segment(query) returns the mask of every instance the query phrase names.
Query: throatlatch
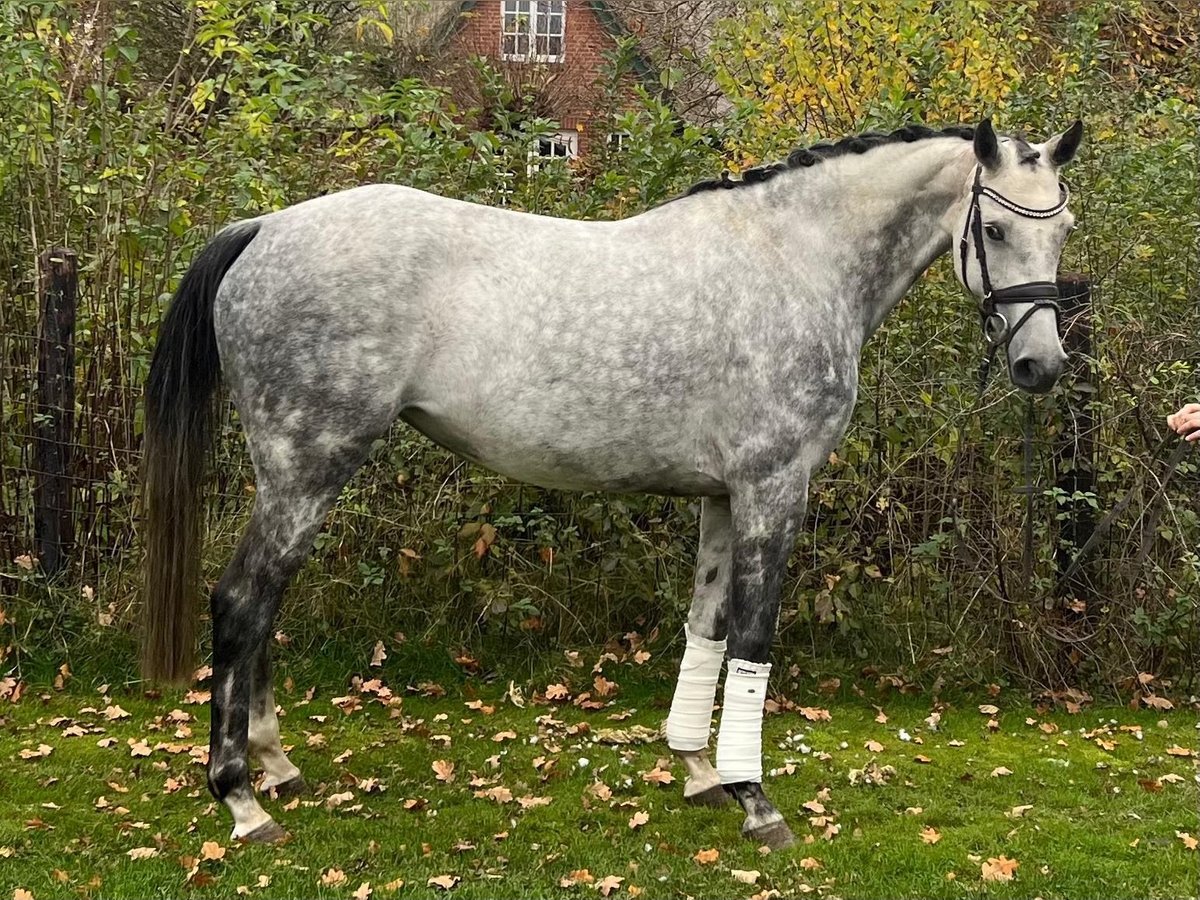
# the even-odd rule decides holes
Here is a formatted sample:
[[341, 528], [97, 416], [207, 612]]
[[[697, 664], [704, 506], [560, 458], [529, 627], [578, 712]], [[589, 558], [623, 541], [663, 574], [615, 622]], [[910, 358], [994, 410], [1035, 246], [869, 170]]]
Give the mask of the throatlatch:
[[726, 649], [726, 640], [716, 641], [696, 636], [685, 625], [686, 647], [680, 667], [680, 672], [666, 725], [667, 746], [676, 751], [693, 751], [705, 749], [708, 744], [716, 688]]
[[762, 725], [769, 673], [771, 668], [770, 663], [755, 663], [744, 660], [730, 659], [728, 665], [716, 756], [716, 767], [723, 784], [743, 782], [762, 782]]

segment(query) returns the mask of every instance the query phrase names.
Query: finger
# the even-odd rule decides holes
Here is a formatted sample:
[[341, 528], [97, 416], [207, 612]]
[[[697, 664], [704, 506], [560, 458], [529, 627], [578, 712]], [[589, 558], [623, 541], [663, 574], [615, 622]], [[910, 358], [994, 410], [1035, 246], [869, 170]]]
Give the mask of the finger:
[[1189, 442], [1194, 442], [1200, 439], [1200, 430], [1196, 430], [1186, 436], [1185, 440]]

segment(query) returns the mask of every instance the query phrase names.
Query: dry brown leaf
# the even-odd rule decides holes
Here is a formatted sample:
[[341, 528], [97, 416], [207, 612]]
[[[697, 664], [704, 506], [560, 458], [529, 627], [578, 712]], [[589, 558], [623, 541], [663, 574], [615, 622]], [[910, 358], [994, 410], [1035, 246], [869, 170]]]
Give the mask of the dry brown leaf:
[[41, 743], [36, 749], [26, 748], [21, 749], [18, 754], [20, 758], [25, 760], [45, 758], [53, 752], [53, 748], [47, 744]]
[[1000, 766], [993, 769], [991, 773], [991, 777], [1000, 777], [1014, 774], [1011, 770], [1004, 766]]
[[883, 745], [877, 741], [873, 740], [868, 740], [864, 745], [867, 750], [872, 753], [882, 753], [885, 749]]
[[1200, 841], [1189, 833], [1185, 832], [1176, 831], [1176, 835], [1182, 842], [1187, 850], [1196, 851]]
[[757, 870], [746, 870], [732, 869], [729, 874], [736, 880], [745, 884], [756, 884], [758, 880], [761, 876], [761, 872]]
[[441, 760], [435, 760], [432, 764], [432, 768], [438, 781], [446, 783], [452, 783], [455, 778], [455, 764], [453, 761]]
[[1013, 819], [1022, 817], [1029, 811], [1034, 808], [1032, 804], [1027, 805], [1021, 805], [1015, 806], [1005, 815], [1009, 818]]
[[398, 878], [383, 885], [384, 889], [391, 892], [395, 892], [405, 885], [405, 883], [403, 879]]
[[226, 848], [215, 842], [210, 841], [202, 843], [201, 852], [201, 860], [220, 860], [224, 858], [226, 854]]
[[508, 740], [514, 740], [517, 736], [514, 730], [506, 730], [497, 733], [491, 737], [491, 741], [499, 743]]
[[516, 799], [522, 810], [525, 810], [550, 805], [553, 798], [549, 797], [524, 796]]
[[1182, 747], [1178, 745], [1174, 745], [1166, 750], [1167, 755], [1179, 757], [1191, 757], [1197, 754], [1195, 751], [1191, 749]]
[[386, 659], [388, 655], [386, 651], [385, 646], [382, 640], [377, 640], [374, 645], [369, 665], [372, 667], [380, 667]]
[[1174, 708], [1173, 703], [1168, 699], [1152, 695], [1142, 697], [1142, 701], [1146, 707], [1162, 710], [1170, 710]]
[[559, 883], [560, 887], [567, 888], [580, 884], [592, 884], [595, 880], [594, 876], [586, 869], [573, 870], [569, 875], [560, 879]]
[[557, 683], [547, 686], [545, 693], [545, 697], [550, 700], [554, 701], [567, 699], [571, 695], [568, 689], [563, 683]]
[[800, 707], [798, 712], [806, 719], [813, 722], [826, 721], [831, 721], [831, 715], [828, 709], [808, 707]]
[[992, 704], [983, 704], [978, 707], [980, 713], [989, 716], [994, 716], [999, 713], [999, 708]]
[[674, 780], [674, 776], [668, 771], [664, 770], [658, 766], [648, 772], [644, 772], [641, 776], [644, 782], [655, 783], [661, 785], [666, 785], [671, 784]]
[[318, 883], [322, 886], [329, 887], [340, 885], [346, 882], [346, 875], [342, 870], [334, 867], [331, 867], [322, 873], [319, 877]]
[[806, 857], [800, 860], [800, 865], [803, 870], [817, 870], [823, 867], [820, 861], [812, 857]]
[[154, 847], [137, 847], [128, 851], [127, 854], [131, 860], [141, 860], [155, 857], [159, 855], [159, 850]]
[[603, 897], [607, 897], [615, 890], [619, 888], [624, 879], [623, 877], [609, 875], [604, 878], [596, 885], [597, 889]]
[[981, 876], [984, 881], [993, 882], [1009, 882], [1013, 880], [1016, 870], [1020, 864], [1017, 860], [1012, 860], [1002, 855], [997, 858], [990, 858], [981, 864]]
[[698, 850], [692, 859], [701, 865], [708, 865], [714, 863], [719, 859], [720, 853], [716, 848]]
[[351, 895], [354, 900], [367, 900], [372, 894], [372, 890], [369, 882], [363, 882]]
[[930, 826], [926, 826], [920, 831], [920, 836], [923, 842], [930, 845], [935, 844], [941, 840], [942, 835], [935, 829]]
[[629, 827], [636, 830], [646, 824], [650, 818], [649, 813], [639, 810], [633, 814], [629, 821]]

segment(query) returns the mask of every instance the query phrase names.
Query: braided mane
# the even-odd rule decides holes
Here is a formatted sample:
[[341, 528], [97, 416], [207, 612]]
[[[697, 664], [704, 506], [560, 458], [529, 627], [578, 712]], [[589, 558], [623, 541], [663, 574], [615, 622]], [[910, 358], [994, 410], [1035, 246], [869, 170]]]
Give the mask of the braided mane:
[[908, 125], [889, 133], [873, 131], [843, 138], [835, 142], [820, 142], [809, 147], [794, 149], [785, 160], [756, 166], [743, 171], [740, 178], [734, 179], [726, 171], [718, 178], [701, 181], [688, 188], [681, 196], [685, 197], [713, 190], [739, 188], [767, 181], [786, 171], [811, 167], [829, 159], [852, 154], [863, 154], [876, 147], [894, 143], [907, 143], [934, 138], [956, 138], [972, 141], [976, 127], [969, 125], [957, 125], [936, 129], [920, 125]]

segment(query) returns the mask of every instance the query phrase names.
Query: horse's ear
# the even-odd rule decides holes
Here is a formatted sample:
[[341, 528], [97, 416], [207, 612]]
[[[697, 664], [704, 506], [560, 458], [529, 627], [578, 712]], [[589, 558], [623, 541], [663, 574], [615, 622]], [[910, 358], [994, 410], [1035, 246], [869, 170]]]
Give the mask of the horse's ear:
[[976, 127], [974, 135], [974, 151], [977, 159], [982, 166], [990, 171], [999, 167], [1001, 160], [998, 140], [990, 119], [986, 118]]
[[1044, 148], [1052, 164], [1056, 167], [1061, 167], [1072, 161], [1080, 145], [1084, 132], [1084, 127], [1082, 121], [1077, 119], [1068, 130], [1050, 139], [1044, 144]]

